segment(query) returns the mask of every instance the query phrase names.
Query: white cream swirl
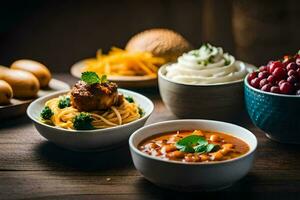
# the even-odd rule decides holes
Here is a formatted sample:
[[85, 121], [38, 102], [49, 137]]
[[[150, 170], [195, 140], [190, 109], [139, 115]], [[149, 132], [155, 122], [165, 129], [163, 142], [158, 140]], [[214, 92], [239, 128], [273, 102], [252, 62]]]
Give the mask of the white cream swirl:
[[223, 53], [223, 49], [220, 47], [215, 47], [209, 44], [204, 44], [199, 49], [190, 51], [190, 52], [184, 54], [178, 58], [177, 63], [171, 64], [166, 67], [166, 77], [171, 80], [181, 83], [198, 85], [209, 84], [224, 83], [231, 82], [243, 79], [247, 74], [255, 69], [253, 66], [247, 66], [242, 62], [234, 60], [236, 59], [227, 53]]

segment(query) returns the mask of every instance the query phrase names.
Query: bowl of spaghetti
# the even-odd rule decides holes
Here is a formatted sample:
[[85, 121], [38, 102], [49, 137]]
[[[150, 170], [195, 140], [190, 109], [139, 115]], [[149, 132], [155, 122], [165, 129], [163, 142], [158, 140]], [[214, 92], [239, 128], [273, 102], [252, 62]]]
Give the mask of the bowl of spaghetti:
[[143, 126], [148, 118], [151, 114], [154, 108], [153, 104], [149, 99], [142, 95], [125, 89], [119, 89], [115, 83], [107, 81], [106, 76], [98, 77], [94, 72], [87, 72], [82, 75], [81, 80], [76, 83], [71, 90], [65, 91], [60, 91], [40, 98], [31, 103], [27, 110], [27, 114], [34, 124], [39, 133], [48, 140], [58, 145], [67, 149], [81, 151], [88, 151], [103, 150], [112, 148], [126, 142], [128, 138], [134, 131]]

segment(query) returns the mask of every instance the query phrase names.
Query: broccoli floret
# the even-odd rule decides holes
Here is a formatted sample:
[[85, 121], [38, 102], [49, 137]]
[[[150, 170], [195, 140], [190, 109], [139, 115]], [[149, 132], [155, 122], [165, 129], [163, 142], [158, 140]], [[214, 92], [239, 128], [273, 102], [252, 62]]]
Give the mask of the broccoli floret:
[[40, 115], [42, 118], [42, 119], [47, 120], [49, 120], [54, 113], [52, 111], [48, 106], [45, 106], [41, 112]]
[[59, 108], [62, 109], [66, 107], [69, 107], [70, 105], [70, 97], [66, 96], [64, 96], [60, 98], [58, 105]]
[[124, 98], [130, 103], [134, 103], [134, 99], [132, 97], [128, 96]]
[[93, 125], [90, 123], [94, 120], [93, 119], [90, 115], [90, 114], [82, 112], [82, 113], [79, 114], [74, 117], [73, 121], [73, 125], [74, 129], [81, 130], [87, 130], [94, 129]]
[[138, 110], [141, 117], [144, 116], [145, 113], [142, 108], [138, 107]]

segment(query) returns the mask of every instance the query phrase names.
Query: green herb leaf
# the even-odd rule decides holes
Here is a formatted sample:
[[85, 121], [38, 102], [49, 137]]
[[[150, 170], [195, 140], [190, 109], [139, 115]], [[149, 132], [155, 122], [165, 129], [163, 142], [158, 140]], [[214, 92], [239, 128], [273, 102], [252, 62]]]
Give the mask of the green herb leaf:
[[93, 119], [90, 115], [90, 114], [82, 112], [80, 113], [74, 117], [73, 122], [73, 127], [77, 130], [87, 130], [94, 129], [93, 125], [90, 123], [94, 120]]
[[87, 71], [88, 72], [83, 72], [81, 76], [81, 80], [91, 85], [92, 84], [98, 83], [100, 82], [100, 78], [98, 76], [95, 72], [91, 72]]
[[214, 56], [210, 56], [208, 59], [208, 63], [213, 63], [214, 62], [213, 59], [214, 61]]
[[299, 56], [300, 54], [300, 49], [298, 52]]
[[215, 145], [213, 144], [208, 144], [206, 147], [206, 151], [209, 152], [210, 152], [214, 149]]
[[198, 153], [205, 153], [207, 149], [207, 145], [198, 145], [194, 147], [194, 151]]
[[230, 60], [224, 59], [225, 61], [224, 65], [225, 63], [225, 66], [230, 64]]
[[203, 137], [198, 135], [191, 135], [186, 137], [185, 137], [178, 141], [177, 141], [175, 145], [177, 149], [178, 149], [181, 151], [191, 153], [199, 153], [199, 154], [212, 152], [216, 151], [220, 149], [220, 146], [218, 145], [213, 144], [209, 144], [207, 140]]
[[191, 152], [189, 153], [195, 152], [194, 146], [198, 145], [196, 144], [202, 145], [206, 143], [207, 142], [204, 137], [203, 137], [196, 135], [190, 135], [176, 142], [176, 149], [177, 147], [180, 151], [187, 152]]
[[206, 142], [205, 138], [197, 135], [192, 135], [185, 137], [182, 139], [176, 142], [176, 146], [181, 146], [194, 145], [198, 144], [198, 141], [201, 141], [205, 140]]
[[44, 107], [40, 114], [40, 116], [43, 118], [41, 119], [48, 120], [52, 117], [53, 113], [54, 114], [51, 109], [47, 106], [45, 107]]
[[130, 103], [134, 103], [134, 99], [132, 97], [128, 96], [124, 98]]
[[58, 105], [59, 108], [62, 109], [66, 107], [69, 107], [71, 105], [70, 102], [70, 97], [68, 96], [63, 96], [61, 97], [60, 97]]
[[107, 75], [102, 75], [100, 78], [100, 83], [104, 83], [108, 82], [107, 77]]

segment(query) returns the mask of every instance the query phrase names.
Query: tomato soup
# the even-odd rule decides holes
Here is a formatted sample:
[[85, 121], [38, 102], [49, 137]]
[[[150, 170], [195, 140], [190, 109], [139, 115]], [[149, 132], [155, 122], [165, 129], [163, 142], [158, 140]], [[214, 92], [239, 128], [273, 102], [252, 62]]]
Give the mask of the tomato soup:
[[235, 158], [243, 155], [249, 151], [249, 146], [242, 140], [228, 134], [217, 132], [212, 131], [194, 130], [181, 130], [172, 132], [159, 134], [148, 138], [143, 141], [138, 145], [138, 149], [146, 154], [164, 159], [185, 162], [211, 162], [227, 160]]

